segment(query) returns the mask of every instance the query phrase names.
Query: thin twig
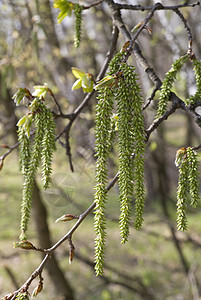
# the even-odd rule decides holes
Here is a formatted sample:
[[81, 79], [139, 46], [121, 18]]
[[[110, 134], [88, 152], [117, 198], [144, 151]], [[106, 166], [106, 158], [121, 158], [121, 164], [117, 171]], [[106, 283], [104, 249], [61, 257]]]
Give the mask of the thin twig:
[[178, 16], [179, 16], [183, 23], [188, 35], [188, 54], [191, 55], [192, 55], [192, 48], [193, 38], [191, 30], [187, 23], [187, 21], [184, 17], [182, 13], [180, 12], [178, 8], [173, 10]]
[[[51, 258], [52, 253], [62, 244], [67, 240], [71, 240], [72, 236], [72, 235], [81, 224], [84, 220], [91, 212], [95, 207], [97, 203], [93, 202], [79, 217], [78, 221], [77, 221], [67, 234], [62, 237], [58, 242], [54, 244], [51, 248], [43, 250], [39, 248], [33, 249], [35, 248], [29, 249], [31, 250], [35, 250], [45, 252], [46, 254], [40, 265], [38, 267], [31, 275], [27, 280], [18, 290], [14, 292], [10, 295], [5, 296], [5, 300], [12, 300], [16, 299], [17, 296], [22, 290], [26, 292], [28, 289], [32, 281], [41, 274], [49, 258]], [[107, 192], [113, 187], [115, 183], [118, 179], [118, 174], [116, 174], [116, 175], [111, 182], [106, 188]]]
[[102, 3], [104, 0], [100, 0], [87, 6], [83, 6], [83, 10], [84, 8], [85, 10], [98, 5]]

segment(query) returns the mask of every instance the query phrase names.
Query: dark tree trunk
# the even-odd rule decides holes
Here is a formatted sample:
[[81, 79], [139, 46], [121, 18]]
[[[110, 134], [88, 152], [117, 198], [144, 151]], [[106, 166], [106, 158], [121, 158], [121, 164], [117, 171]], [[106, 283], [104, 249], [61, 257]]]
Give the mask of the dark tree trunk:
[[[33, 198], [32, 211], [37, 232], [38, 236], [38, 240], [41, 248], [47, 249], [47, 248], [51, 247], [52, 243], [51, 242], [50, 234], [47, 222], [47, 212], [45, 207], [43, 203], [39, 188], [36, 181], [34, 185]], [[50, 259], [46, 266], [47, 271], [49, 275], [57, 293], [59, 295], [63, 296], [62, 300], [73, 300], [75, 299], [73, 290], [60, 268], [56, 259], [55, 255], [53, 254]]]

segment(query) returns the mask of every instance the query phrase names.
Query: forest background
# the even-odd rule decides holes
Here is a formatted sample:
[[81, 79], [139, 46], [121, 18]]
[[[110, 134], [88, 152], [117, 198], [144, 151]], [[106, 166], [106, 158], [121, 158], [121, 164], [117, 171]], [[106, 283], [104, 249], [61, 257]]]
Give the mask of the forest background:
[[[43, 253], [13, 248], [13, 242], [19, 241], [21, 200], [23, 181], [23, 177], [19, 170], [18, 140], [16, 123], [27, 112], [26, 103], [17, 107], [12, 98], [19, 87], [27, 88], [32, 94], [34, 86], [47, 84], [52, 94], [47, 95], [48, 106], [53, 113], [56, 124], [56, 150], [53, 156], [52, 181], [48, 189], [42, 190], [41, 175], [39, 171], [34, 184], [32, 210], [28, 234], [31, 242], [38, 247], [44, 249], [49, 248], [70, 230], [75, 221], [64, 223], [55, 223], [56, 219], [65, 214], [81, 215], [93, 202], [95, 181], [94, 137], [96, 92], [85, 93], [80, 89], [72, 91], [72, 87], [76, 79], [72, 73], [72, 67], [78, 68], [84, 72], [91, 74], [97, 81], [104, 77], [109, 62], [113, 55], [121, 50], [128, 38], [128, 34], [134, 35], [155, 6], [156, 1], [117, 1], [121, 4], [131, 4], [137, 7], [117, 8], [112, 1], [79, 1], [83, 7], [80, 45], [76, 48], [74, 43], [76, 18], [75, 14], [68, 16], [58, 25], [57, 18], [59, 11], [55, 8], [52, 0], [18, 1], [1, 0], [0, 5], [0, 148], [1, 162], [0, 185], [0, 293], [1, 297], [20, 288], [42, 261]], [[93, 213], [89, 214], [73, 235], [73, 247], [70, 241], [63, 242], [54, 253], [43, 271], [43, 290], [37, 295], [38, 299], [104, 299], [200, 299], [201, 291], [201, 258], [200, 254], [201, 240], [201, 203], [196, 209], [188, 208], [188, 230], [183, 232], [177, 230], [176, 197], [178, 178], [178, 169], [175, 165], [175, 157], [177, 150], [183, 147], [198, 147], [198, 160], [201, 160], [199, 152], [200, 138], [200, 125], [195, 116], [199, 118], [200, 112], [198, 105], [192, 109], [176, 109], [151, 130], [146, 148], [145, 165], [146, 200], [143, 226], [139, 231], [135, 230], [131, 220], [129, 241], [122, 246], [118, 226], [119, 213], [118, 188], [117, 183], [109, 190], [107, 208], [107, 238], [103, 276], [96, 276], [94, 269], [94, 237]], [[192, 49], [199, 61], [201, 57], [200, 21], [201, 7], [193, 1], [160, 1], [163, 6], [172, 6], [167, 9], [159, 7], [149, 19], [148, 27], [140, 31], [137, 39], [140, 49], [129, 58], [129, 63], [135, 66], [138, 74], [144, 102], [144, 115], [146, 129], [152, 124], [156, 112], [159, 92], [153, 89], [158, 88], [151, 79], [149, 71], [152, 70], [162, 82], [174, 61], [188, 52], [192, 42]], [[192, 65], [188, 61], [178, 74], [172, 90], [182, 101], [196, 92], [196, 84]], [[111, 182], [117, 171], [117, 146], [113, 147], [109, 159], [109, 178]], [[36, 279], [30, 285], [28, 292], [32, 293], [38, 284]], [[72, 246], [75, 257], [70, 265], [68, 256], [72, 254]], [[177, 5], [184, 6], [178, 10], [182, 13], [183, 19], [176, 9]], [[72, 122], [72, 113], [76, 111], [76, 116]]]

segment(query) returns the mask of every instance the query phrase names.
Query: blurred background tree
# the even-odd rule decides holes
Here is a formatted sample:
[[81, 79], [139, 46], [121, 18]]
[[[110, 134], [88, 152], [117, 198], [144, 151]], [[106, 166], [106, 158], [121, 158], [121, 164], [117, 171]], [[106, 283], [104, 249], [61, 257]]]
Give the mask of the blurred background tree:
[[[96, 96], [94, 92], [85, 95], [81, 89], [73, 91], [71, 89], [75, 79], [70, 68], [75, 67], [93, 75], [97, 80], [103, 78], [109, 61], [116, 52], [120, 51], [132, 29], [146, 17], [157, 1], [124, 1], [125, 4], [142, 5], [136, 9], [115, 7], [113, 1], [80, 1], [79, 5], [84, 5], [80, 47], [74, 48], [75, 22], [75, 15], [66, 18], [58, 25], [57, 20], [58, 10], [53, 7], [53, 1], [49, 0], [34, 1], [22, 0], [13, 1], [1, 0], [0, 5], [0, 121], [1, 156], [3, 167], [1, 172], [0, 209], [1, 213], [0, 254], [2, 265], [0, 271], [0, 293], [2, 297], [7, 293], [19, 288], [27, 279], [40, 262], [41, 257], [35, 252], [12, 249], [12, 242], [18, 240], [20, 219], [20, 208], [22, 181], [18, 166], [17, 122], [27, 110], [25, 104], [16, 108], [12, 98], [18, 87], [25, 87], [32, 92], [34, 86], [47, 83], [55, 97], [48, 96], [48, 105], [55, 117], [57, 141], [57, 150], [54, 155], [51, 187], [44, 192], [40, 185], [40, 172], [34, 182], [32, 217], [29, 234], [32, 241], [43, 249], [49, 248], [69, 230], [69, 224], [55, 224], [54, 220], [63, 214], [70, 213], [78, 215], [85, 211], [93, 201], [95, 178], [94, 163], [94, 123]], [[200, 128], [193, 115], [179, 109], [150, 133], [146, 151], [146, 204], [143, 228], [137, 232], [131, 224], [130, 239], [126, 245], [120, 245], [118, 226], [119, 207], [117, 184], [109, 193], [109, 203], [107, 204], [108, 230], [104, 275], [96, 278], [94, 271], [94, 250], [93, 215], [89, 215], [73, 237], [75, 248], [75, 258], [70, 266], [68, 262], [69, 242], [61, 245], [48, 262], [44, 274], [44, 290], [38, 295], [38, 299], [107, 299], [199, 299], [201, 292], [201, 261], [199, 253], [201, 245], [200, 228], [200, 203], [197, 210], [189, 209], [188, 222], [188, 232], [178, 232], [176, 228], [176, 193], [178, 177], [178, 171], [174, 163], [176, 151], [180, 148], [189, 146], [196, 147], [200, 144]], [[139, 46], [146, 61], [140, 59], [140, 50], [129, 58], [129, 63], [135, 66], [139, 75], [145, 107], [144, 114], [147, 129], [153, 120], [156, 112], [159, 91], [152, 97], [154, 83], [150, 75], [150, 68], [162, 80], [174, 61], [188, 50], [188, 31], [184, 28], [184, 24], [173, 9], [161, 9], [155, 12], [148, 25], [152, 31], [151, 35], [144, 29], [137, 39]], [[200, 27], [200, 6], [189, 7], [194, 1], [187, 1], [181, 11], [192, 32], [193, 38], [193, 51], [199, 61], [201, 52]], [[188, 61], [182, 69], [173, 90], [183, 101], [196, 91], [195, 79], [191, 65]], [[109, 176], [111, 181], [117, 170], [117, 149], [113, 147], [109, 159]], [[175, 1], [169, 4], [162, 0], [163, 5], [181, 5], [183, 1]], [[30, 292], [38, 285], [33, 281]], [[199, 105], [196, 110], [199, 117]]]

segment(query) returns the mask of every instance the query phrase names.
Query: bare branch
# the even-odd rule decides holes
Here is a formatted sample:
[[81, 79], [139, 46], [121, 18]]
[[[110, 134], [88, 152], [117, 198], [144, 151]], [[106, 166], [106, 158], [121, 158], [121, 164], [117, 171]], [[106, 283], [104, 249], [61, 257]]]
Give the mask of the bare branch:
[[194, 7], [200, 5], [200, 3], [199, 1], [193, 4], [187, 4], [185, 3], [180, 5], [166, 6], [161, 4], [162, 3], [157, 3], [153, 6], [149, 6], [135, 5], [131, 5], [125, 4], [115, 3], [115, 7], [121, 9], [132, 10], [136, 11], [140, 10], [141, 11], [152, 10], [153, 8], [156, 4], [160, 4], [157, 9], [158, 10], [172, 10], [187, 7]]
[[180, 18], [184, 24], [185, 29], [187, 30], [188, 38], [188, 51], [189, 55], [192, 55], [192, 48], [193, 38], [191, 30], [187, 23], [187, 21], [184, 17], [182, 13], [180, 12], [178, 8], [173, 10]]

